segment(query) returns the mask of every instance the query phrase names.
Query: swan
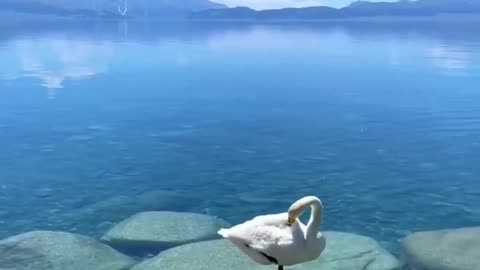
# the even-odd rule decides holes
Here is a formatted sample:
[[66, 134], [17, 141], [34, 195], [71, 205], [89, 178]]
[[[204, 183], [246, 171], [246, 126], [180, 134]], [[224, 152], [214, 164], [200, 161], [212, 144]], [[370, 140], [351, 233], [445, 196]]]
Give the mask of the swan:
[[[278, 270], [283, 270], [283, 266], [289, 266], [313, 260], [319, 257], [324, 250], [326, 245], [326, 240], [322, 233], [318, 231], [322, 220], [323, 205], [320, 199], [315, 196], [307, 196], [298, 200], [291, 205], [287, 212], [276, 214], [262, 215], [227, 229], [223, 228], [217, 232], [224, 238], [229, 240], [244, 253], [257, 263], [264, 265], [274, 264], [278, 266]], [[298, 219], [305, 211], [307, 207], [311, 208], [310, 218], [306, 226]]]

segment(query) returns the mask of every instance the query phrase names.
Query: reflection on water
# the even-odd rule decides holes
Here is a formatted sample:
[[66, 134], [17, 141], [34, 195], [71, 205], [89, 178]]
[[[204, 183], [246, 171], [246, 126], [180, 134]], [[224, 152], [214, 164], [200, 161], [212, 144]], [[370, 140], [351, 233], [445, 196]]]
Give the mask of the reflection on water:
[[[167, 24], [93, 22], [85, 24], [47, 25], [9, 30], [0, 37], [0, 184], [0, 237], [36, 229], [64, 230], [98, 236], [114, 224], [136, 212], [150, 210], [192, 211], [222, 217], [233, 224], [266, 211], [283, 211], [293, 199], [314, 192], [326, 203], [325, 229], [358, 233], [373, 237], [394, 252], [398, 251], [398, 239], [419, 230], [473, 226], [479, 223], [480, 108], [478, 104], [480, 77], [480, 38], [471, 27], [433, 24], [372, 24], [368, 23], [280, 24]], [[183, 198], [181, 205], [160, 198], [165, 190]]]
[[469, 55], [469, 49], [462, 47], [449, 46], [437, 41], [437, 45], [431, 47], [430, 52], [430, 56], [434, 65], [438, 66], [440, 68], [451, 71], [465, 71], [470, 63], [471, 59], [474, 56]]
[[107, 68], [107, 61], [112, 56], [110, 44], [98, 44], [86, 41], [77, 41], [57, 39], [51, 40], [22, 41], [14, 45], [16, 54], [19, 59], [19, 64], [22, 76], [39, 78], [41, 85], [49, 89], [54, 89], [63, 88], [63, 82], [66, 80], [77, 80], [86, 79], [99, 73], [105, 72]]
[[[367, 24], [363, 27], [346, 23], [340, 24], [316, 24], [264, 25], [234, 24], [223, 27], [216, 24], [179, 24], [154, 26], [149, 23], [141, 24], [124, 21], [98, 25], [94, 24], [84, 27], [74, 24], [67, 31], [47, 25], [40, 32], [30, 33], [28, 29], [20, 28], [18, 32], [27, 31], [28, 38], [15, 38], [14, 34], [2, 43], [5, 48], [0, 52], [2, 59], [8, 60], [1, 65], [0, 76], [5, 80], [13, 80], [28, 77], [36, 78], [40, 85], [48, 89], [49, 97], [54, 97], [56, 89], [63, 88], [65, 81], [86, 79], [107, 71], [110, 61], [116, 57], [115, 47], [123, 46], [119, 41], [130, 43], [141, 42], [152, 54], [159, 47], [163, 47], [167, 44], [204, 44], [208, 50], [220, 52], [230, 52], [250, 50], [266, 53], [272, 50], [306, 50], [313, 53], [330, 54], [345, 58], [350, 56], [360, 50], [367, 52], [369, 57], [376, 57], [374, 52], [387, 54], [391, 65], [411, 64], [412, 60], [419, 62], [417, 57], [426, 59], [431, 66], [451, 75], [469, 75], [464, 72], [476, 72], [475, 63], [479, 57], [476, 37], [468, 33], [458, 38], [458, 28], [454, 28], [455, 39], [450, 40], [449, 31], [441, 25], [434, 24], [415, 28], [411, 24], [383, 26]], [[192, 59], [180, 48], [176, 53], [175, 62], [177, 66], [187, 66]], [[128, 62], [134, 58], [147, 58], [148, 54], [129, 56]], [[128, 32], [129, 24], [133, 24], [133, 33]], [[465, 32], [465, 26], [458, 26]]]

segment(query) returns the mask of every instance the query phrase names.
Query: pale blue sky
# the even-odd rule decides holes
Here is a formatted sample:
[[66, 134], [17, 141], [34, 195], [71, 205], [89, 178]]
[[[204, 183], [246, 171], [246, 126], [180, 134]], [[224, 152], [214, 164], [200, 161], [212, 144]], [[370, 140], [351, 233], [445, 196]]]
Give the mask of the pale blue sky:
[[[342, 7], [350, 4], [354, 0], [210, 0], [212, 1], [224, 4], [230, 7], [241, 6], [247, 6], [256, 9], [271, 9], [289, 7], [297, 7], [314, 6], [323, 5], [337, 7]], [[381, 0], [384, 1], [388, 1], [392, 2], [397, 0]], [[379, 1], [377, 0], [371, 0], [374, 1]]]

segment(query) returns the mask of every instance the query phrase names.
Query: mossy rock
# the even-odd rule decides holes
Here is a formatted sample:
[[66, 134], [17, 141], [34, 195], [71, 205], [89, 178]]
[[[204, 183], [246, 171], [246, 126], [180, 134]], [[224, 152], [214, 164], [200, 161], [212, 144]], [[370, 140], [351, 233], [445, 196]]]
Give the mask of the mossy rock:
[[134, 265], [134, 261], [130, 258], [116, 251], [110, 247], [91, 238], [76, 234], [62, 232], [42, 231], [35, 231], [11, 237], [0, 241], [0, 269], [31, 270], [128, 270]]
[[194, 213], [187, 213], [164, 211], [158, 212], [144, 212], [136, 214], [115, 226], [102, 237], [102, 241], [115, 247], [124, 248], [156, 248], [163, 249], [189, 243], [219, 238], [217, 231], [221, 228], [228, 225], [224, 220], [214, 217], [206, 215]]
[[[185, 245], [164, 251], [154, 258], [145, 261], [135, 266], [132, 270], [223, 270], [227, 269], [232, 270], [269, 270], [276, 269], [273, 265], [265, 266], [257, 264], [245, 255], [237, 248], [227, 240], [220, 240], [208, 241]], [[327, 246], [325, 250], [317, 260], [289, 267], [285, 267], [285, 270], [396, 270], [401, 269], [401, 263], [384, 249], [373, 239], [363, 236], [348, 233], [334, 232], [325, 232], [324, 234], [327, 239]]]
[[419, 232], [413, 234], [407, 237], [402, 241], [405, 258], [410, 265], [416, 269], [427, 270], [475, 270], [480, 269], [480, 227], [472, 227], [470, 228], [464, 228], [448, 230], [429, 231]]

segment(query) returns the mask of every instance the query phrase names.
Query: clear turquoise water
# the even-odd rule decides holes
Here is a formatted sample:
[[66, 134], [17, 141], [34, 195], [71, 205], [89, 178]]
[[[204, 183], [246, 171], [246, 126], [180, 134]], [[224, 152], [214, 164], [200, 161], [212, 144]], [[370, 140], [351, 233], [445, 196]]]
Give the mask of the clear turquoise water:
[[[98, 236], [115, 223], [140, 210], [169, 210], [205, 213], [236, 223], [260, 214], [285, 211], [292, 201], [309, 194], [320, 196], [326, 208], [323, 229], [352, 232], [371, 236], [396, 253], [399, 239], [414, 231], [472, 226], [480, 223], [480, 38], [472, 24], [397, 23], [313, 24], [139, 24], [97, 23], [40, 25], [36, 28], [9, 29], [0, 35], [0, 238], [36, 229], [62, 230]], [[151, 190], [168, 190], [184, 199], [174, 203], [174, 199], [140, 195]]]

